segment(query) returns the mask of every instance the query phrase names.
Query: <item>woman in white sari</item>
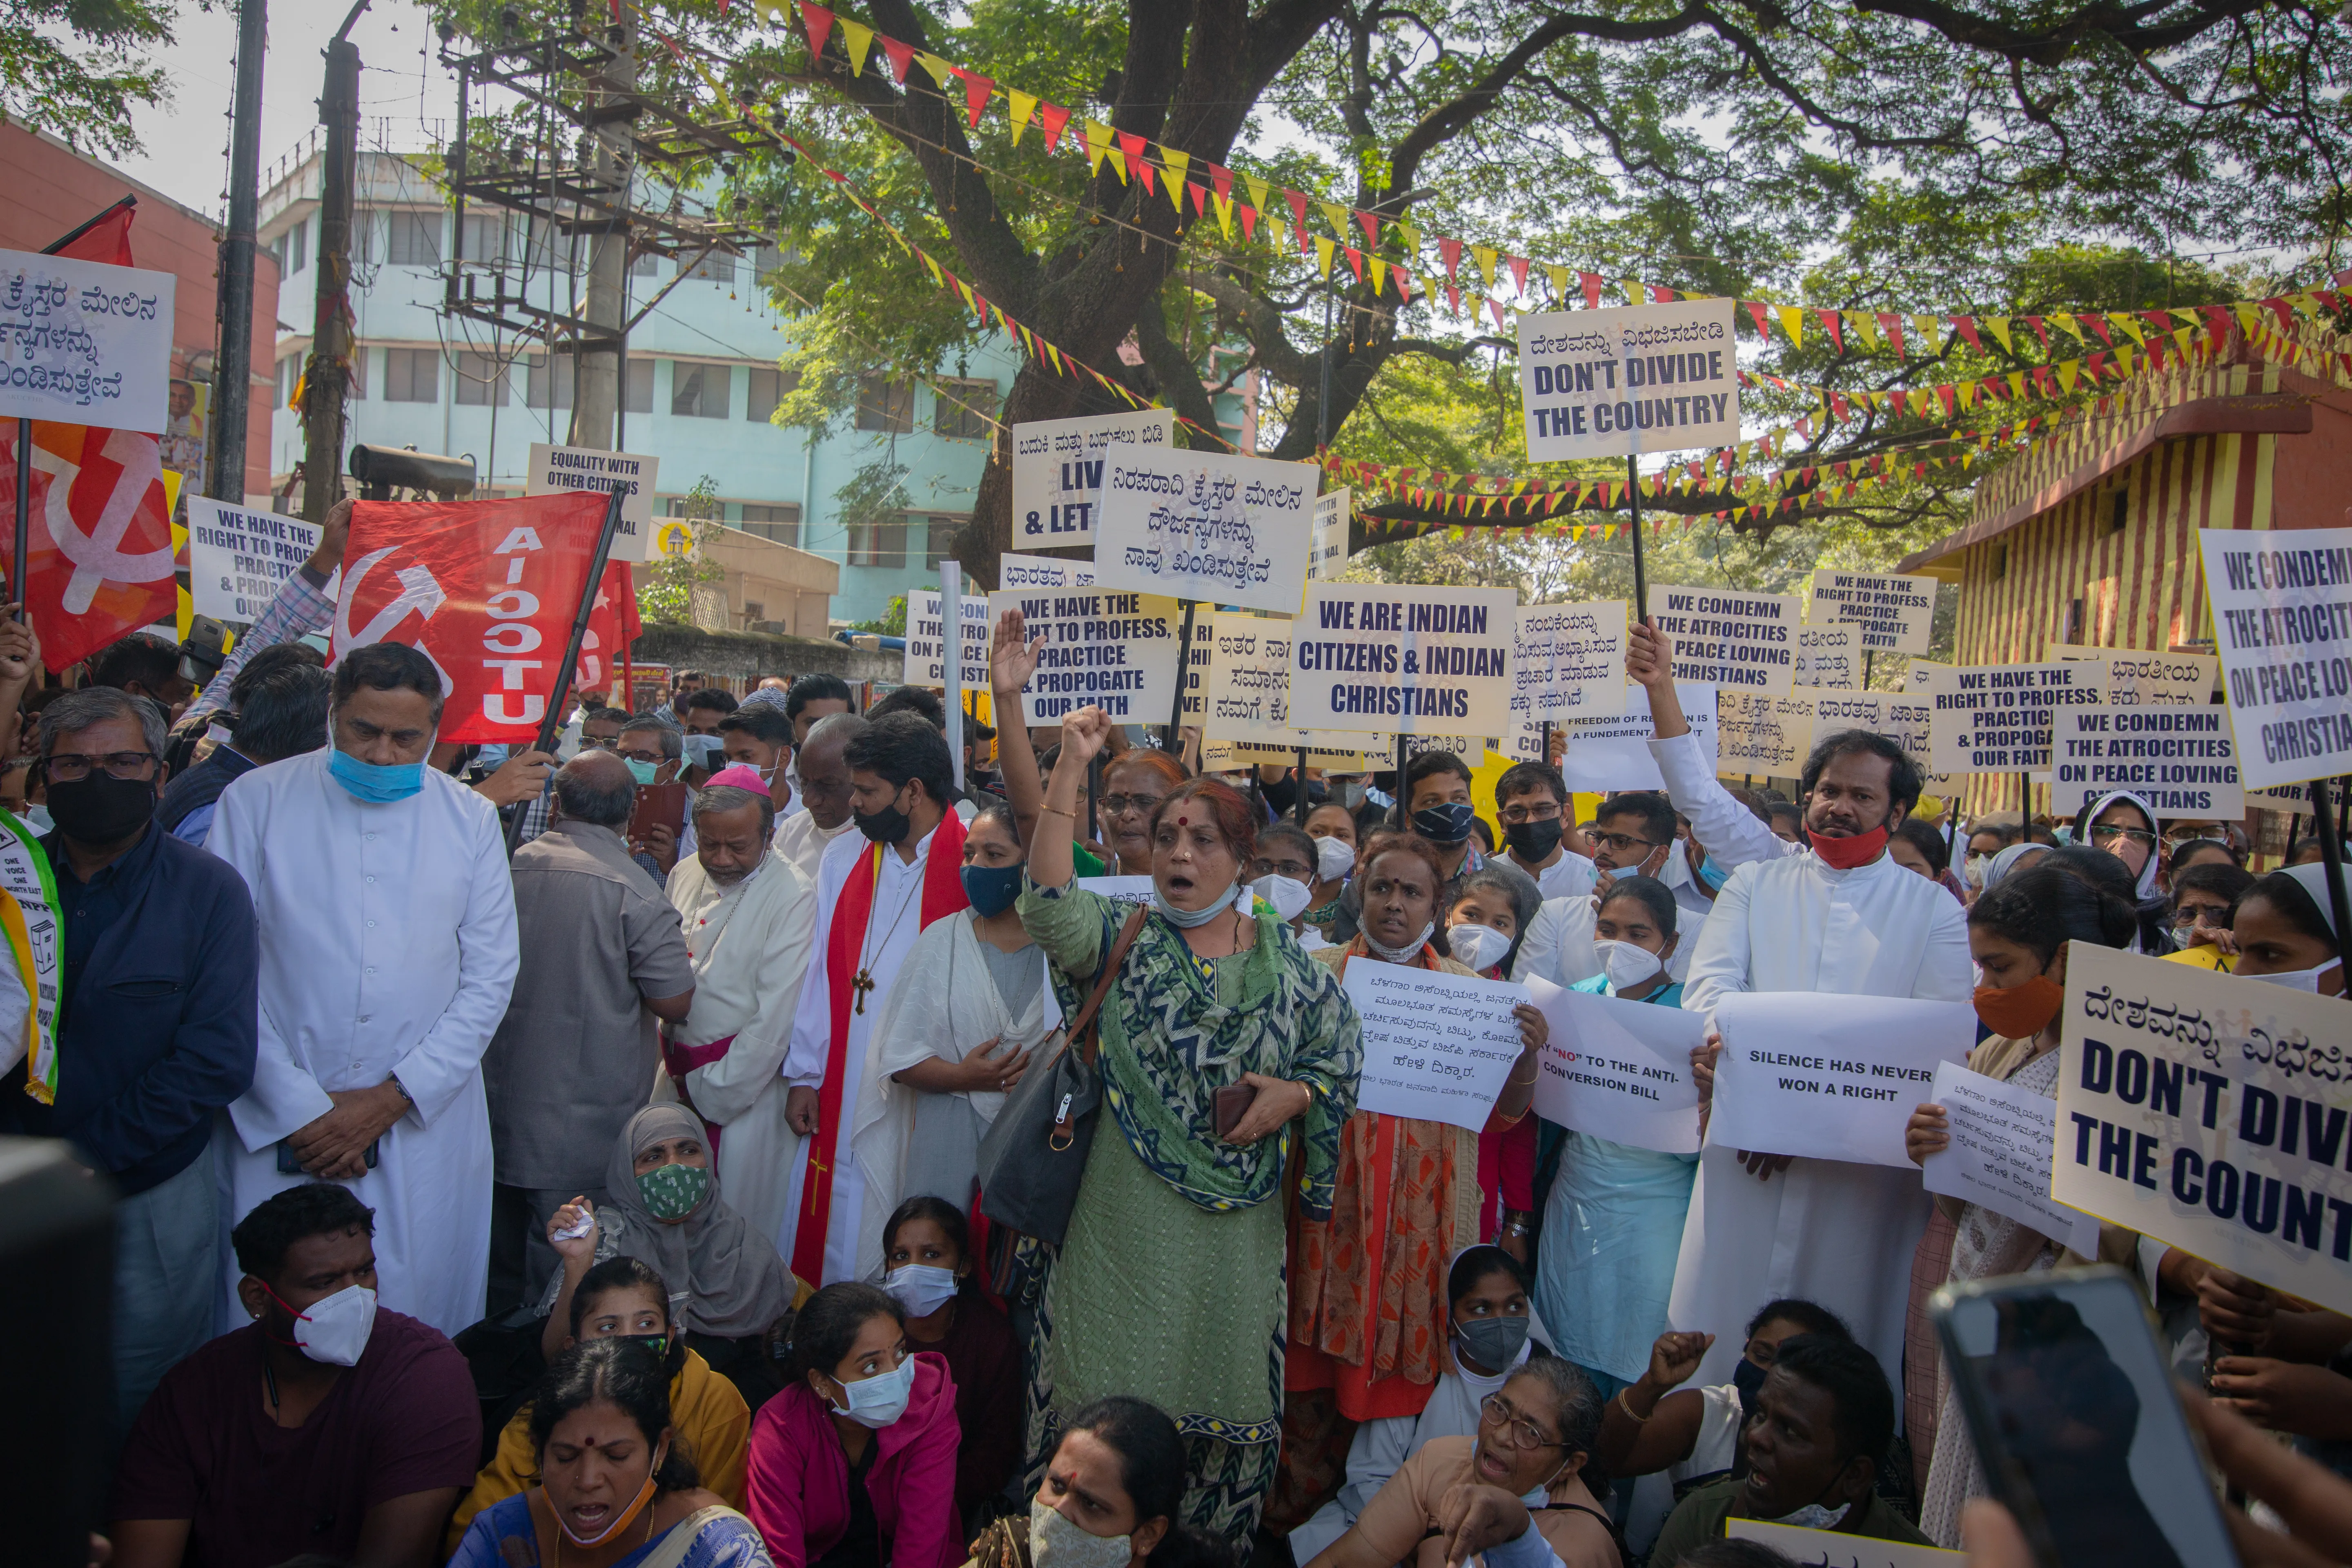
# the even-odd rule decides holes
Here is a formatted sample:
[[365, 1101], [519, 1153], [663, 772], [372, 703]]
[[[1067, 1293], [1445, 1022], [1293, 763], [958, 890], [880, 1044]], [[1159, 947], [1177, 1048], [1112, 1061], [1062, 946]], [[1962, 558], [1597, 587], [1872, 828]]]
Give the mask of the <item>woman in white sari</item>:
[[1020, 923], [1013, 902], [1022, 889], [1025, 858], [1010, 806], [998, 803], [982, 808], [966, 828], [962, 877], [972, 909], [936, 921], [919, 935], [877, 1019], [851, 1123], [850, 1149], [868, 1184], [858, 1257], [879, 1258], [884, 1221], [906, 1197], [931, 1194], [968, 1210], [974, 1197], [978, 1145], [1029, 1059], [1029, 1052], [1061, 1023], [1043, 954]]

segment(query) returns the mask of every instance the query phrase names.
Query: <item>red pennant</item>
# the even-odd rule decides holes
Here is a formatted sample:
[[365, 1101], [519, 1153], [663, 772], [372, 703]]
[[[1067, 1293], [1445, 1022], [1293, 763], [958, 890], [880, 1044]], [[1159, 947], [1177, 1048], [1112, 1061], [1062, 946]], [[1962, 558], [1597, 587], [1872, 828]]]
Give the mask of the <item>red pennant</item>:
[[1148, 194], [1152, 188], [1149, 172], [1150, 166], [1144, 160], [1145, 137], [1129, 132], [1115, 132], [1115, 137], [1126, 165], [1131, 174], [1141, 172]]
[[1449, 283], [1458, 281], [1458, 264], [1464, 246], [1459, 239], [1441, 237], [1437, 243]]
[[1489, 297], [1486, 301], [1499, 331], [1507, 328], [1503, 306], [1498, 300]]
[[2225, 307], [2218, 304], [2210, 304], [2201, 307], [2209, 330], [2217, 340], [2226, 337], [2231, 324], [2230, 313]]
[[1651, 284], [1646, 287], [1654, 302], [1664, 303], [1674, 302], [1677, 297], [1676, 292], [1667, 286], [1657, 284]]
[[887, 37], [877, 35], [877, 38], [887, 58], [896, 83], [904, 88], [914, 53], [913, 46]]
[[1285, 189], [1283, 195], [1293, 215], [1293, 227], [1302, 256], [1309, 250], [1309, 237], [1307, 231], [1307, 200], [1303, 193], [1291, 189]]
[[1401, 267], [1392, 269], [1392, 274], [1402, 302], [1410, 303], [1412, 297], [1410, 285], [1411, 274]]
[[956, 75], [963, 80], [966, 93], [970, 127], [976, 129], [995, 85], [993, 79], [960, 68], [954, 68]]
[[1039, 110], [1040, 120], [1047, 152], [1056, 151], [1058, 142], [1072, 113], [1069, 109], [1049, 102], [1041, 101]]
[[1378, 231], [1379, 218], [1375, 213], [1357, 209], [1354, 216], [1366, 236], [1368, 248], [1377, 248], [1379, 242]]
[[835, 23], [835, 13], [829, 8], [803, 0], [801, 13], [809, 43], [812, 60], [822, 58], [824, 44]]
[[2294, 325], [2291, 307], [2284, 298], [2273, 297], [2261, 301], [2263, 306], [2272, 310], [2279, 321], [2282, 331], [2291, 331]]
[[1187, 181], [1185, 187], [1191, 197], [1196, 215], [1200, 216], [1205, 216], [1207, 212], [1207, 196], [1202, 186]]
[[2154, 325], [2159, 332], [2168, 333], [2175, 329], [2168, 310], [2161, 309], [2150, 309], [2140, 311], [2141, 315]]
[[2103, 313], [2092, 313], [2083, 319], [2101, 339], [2102, 342], [2109, 347], [2113, 347], [2113, 340]]
[[1838, 312], [1826, 310], [1817, 310], [1815, 313], [1822, 320], [1832, 339], [1835, 351], [1840, 353], [1843, 353], [1841, 319]]
[[1749, 313], [1759, 336], [1769, 341], [1769, 335], [1766, 314], [1767, 306], [1759, 301], [1744, 301], [1744, 305]]
[[1969, 315], [1956, 315], [1948, 318], [1955, 329], [1976, 353], [1981, 353], [1985, 352], [1978, 329], [1975, 318]]
[[1235, 206], [1243, 224], [1245, 240], [1254, 240], [1255, 223], [1258, 214], [1256, 209], [1245, 203], [1236, 203]]
[[1951, 384], [1947, 384], [1937, 386], [1936, 390], [1942, 403], [1948, 419], [1954, 416], [1956, 402], [1956, 390]]
[[1449, 282], [1444, 290], [1448, 304], [1449, 312], [1458, 319], [1459, 315], [1460, 289]]
[[1597, 309], [1603, 280], [1596, 274], [1580, 271], [1580, 285], [1587, 309]]
[[1231, 170], [1223, 166], [1212, 163], [1208, 166], [1213, 192], [1218, 197], [1231, 197], [1234, 176]]
[[1527, 281], [1530, 262], [1528, 258], [1517, 256], [1507, 256], [1506, 262], [1513, 276], [1516, 293], [1522, 298], [1527, 290]]
[[1343, 247], [1344, 253], [1359, 282], [1362, 282], [1364, 271], [1362, 251], [1353, 247]]
[[2044, 317], [2038, 315], [2029, 315], [2023, 318], [2035, 332], [2046, 353], [2049, 348], [2051, 340]]

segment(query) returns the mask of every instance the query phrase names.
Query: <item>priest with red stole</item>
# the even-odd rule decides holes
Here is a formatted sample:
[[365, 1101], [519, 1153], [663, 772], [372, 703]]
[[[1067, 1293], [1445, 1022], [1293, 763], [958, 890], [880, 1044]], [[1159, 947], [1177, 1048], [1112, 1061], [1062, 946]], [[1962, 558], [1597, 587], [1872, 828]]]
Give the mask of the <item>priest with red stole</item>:
[[[845, 746], [856, 834], [844, 834], [826, 847], [820, 865], [818, 900], [824, 961], [809, 966], [782, 1073], [788, 1084], [787, 1117], [805, 1141], [791, 1174], [790, 1203], [778, 1247], [795, 1276], [814, 1286], [866, 1278], [882, 1259], [856, 1257], [865, 1192], [848, 1147], [850, 1118], [868, 1057], [868, 1033], [922, 928], [969, 905], [961, 877], [964, 826], [952, 806], [956, 797], [951, 758], [940, 731], [911, 712], [877, 719]], [[939, 983], [939, 977], [916, 975], [908, 983]]]

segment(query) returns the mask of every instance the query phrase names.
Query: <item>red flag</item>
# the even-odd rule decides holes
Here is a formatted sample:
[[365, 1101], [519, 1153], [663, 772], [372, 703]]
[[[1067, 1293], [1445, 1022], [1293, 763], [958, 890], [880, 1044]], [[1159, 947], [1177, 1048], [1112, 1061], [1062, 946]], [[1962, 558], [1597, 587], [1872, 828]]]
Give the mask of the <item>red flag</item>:
[[1040, 122], [1045, 133], [1046, 149], [1049, 153], [1056, 150], [1058, 141], [1066, 127], [1071, 112], [1069, 109], [1052, 103], [1040, 101]]
[[810, 47], [812, 61], [823, 55], [824, 43], [835, 23], [835, 13], [829, 8], [802, 0], [801, 12]]
[[592, 612], [574, 675], [574, 692], [600, 690], [611, 686], [614, 667], [642, 629], [630, 566], [625, 562], [609, 562]]
[[359, 501], [354, 507], [331, 647], [336, 658], [352, 647], [383, 641], [404, 642], [425, 653], [442, 675], [446, 700], [438, 740], [528, 745], [543, 720], [607, 505], [600, 493], [574, 493], [443, 504]]
[[1768, 307], [1760, 301], [1745, 301], [1746, 309], [1749, 311], [1759, 337], [1769, 340], [1770, 335], [1765, 312]]
[[136, 209], [125, 206], [117, 208], [54, 254], [75, 259], [126, 267], [134, 266], [130, 242], [130, 231]]
[[994, 79], [957, 67], [955, 73], [963, 82], [967, 100], [970, 126], [976, 129], [995, 85]]
[[1458, 263], [1464, 247], [1458, 238], [1440, 237], [1438, 246], [1449, 282], [1458, 282]]
[[[59, 671], [135, 630], [173, 618], [176, 603], [173, 546], [157, 438], [153, 435], [37, 421], [34, 426], [30, 483], [28, 608], [47, 667]], [[16, 477], [16, 444], [0, 441], [0, 494], [13, 494]], [[0, 562], [14, 583], [13, 531], [0, 529]]]

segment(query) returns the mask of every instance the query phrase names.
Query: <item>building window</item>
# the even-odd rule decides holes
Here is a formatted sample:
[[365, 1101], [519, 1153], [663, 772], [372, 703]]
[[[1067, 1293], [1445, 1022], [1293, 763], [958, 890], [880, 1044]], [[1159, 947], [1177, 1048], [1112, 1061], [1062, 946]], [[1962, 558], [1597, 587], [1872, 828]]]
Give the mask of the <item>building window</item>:
[[887, 521], [853, 523], [847, 527], [848, 548], [847, 565], [902, 569], [908, 565], [908, 522], [903, 517]]
[[526, 356], [528, 405], [539, 408], [571, 408], [574, 404], [577, 363], [570, 353], [560, 352], [554, 355], [551, 370], [546, 353], [536, 353]]
[[289, 271], [299, 272], [304, 269], [308, 263], [308, 240], [309, 224], [307, 219], [297, 224], [290, 232], [291, 261]]
[[909, 433], [912, 427], [913, 402], [913, 383], [877, 376], [861, 377], [855, 424], [858, 430], [897, 434]]
[[378, 214], [376, 209], [362, 208], [354, 211], [350, 232], [350, 260], [354, 263], [368, 263], [373, 259], [373, 237]]
[[395, 210], [390, 213], [389, 262], [394, 265], [433, 267], [439, 264], [440, 215], [436, 212]]
[[754, 283], [764, 279], [782, 267], [783, 260], [783, 254], [781, 247], [772, 242], [762, 241], [755, 247], [751, 258]]
[[783, 395], [797, 388], [799, 378], [798, 372], [787, 373], [775, 367], [755, 367], [750, 369], [745, 416], [747, 419], [765, 423], [770, 422]]
[[393, 349], [385, 351], [385, 400], [394, 402], [436, 403], [438, 351], [430, 349]]
[[504, 406], [509, 400], [509, 364], [491, 355], [470, 352], [459, 352], [453, 367], [455, 403], [463, 405]]
[[464, 261], [492, 266], [500, 265], [506, 260], [508, 227], [504, 215], [499, 213], [468, 213], [463, 220], [461, 258]]
[[687, 275], [689, 279], [719, 282], [731, 285], [734, 280], [735, 258], [731, 254], [715, 248], [699, 259]]
[[767, 504], [743, 503], [740, 525], [743, 531], [766, 540], [796, 547], [800, 546], [800, 507], [796, 504]]
[[352, 352], [346, 395], [349, 401], [361, 401], [366, 398], [369, 381], [370, 351], [362, 346], [355, 346]]
[[731, 373], [730, 366], [673, 362], [673, 394], [670, 411], [673, 416], [724, 419], [729, 416]]
[[934, 572], [954, 549], [957, 536], [965, 520], [959, 516], [936, 514], [928, 518], [925, 559], [925, 570]]
[[632, 358], [627, 363], [623, 411], [635, 414], [649, 414], [653, 411], [655, 366], [651, 358]]
[[746, 600], [744, 609], [746, 623], [758, 623], [766, 620], [763, 602]]
[[651, 278], [658, 275], [658, 255], [651, 251], [640, 251], [632, 256], [629, 269], [630, 276], [641, 278]]
[[997, 412], [997, 388], [993, 380], [946, 380], [940, 383], [935, 397], [935, 431], [940, 437], [966, 439], [988, 439], [993, 434], [991, 423]]

